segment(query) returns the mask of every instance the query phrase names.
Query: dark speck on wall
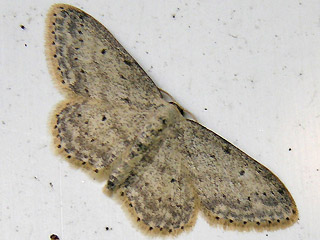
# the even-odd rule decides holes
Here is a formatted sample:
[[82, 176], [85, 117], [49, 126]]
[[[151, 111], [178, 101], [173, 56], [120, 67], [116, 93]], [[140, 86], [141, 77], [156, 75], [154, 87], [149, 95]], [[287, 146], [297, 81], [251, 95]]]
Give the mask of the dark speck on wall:
[[60, 239], [56, 234], [52, 234], [50, 237], [50, 240], [60, 240]]

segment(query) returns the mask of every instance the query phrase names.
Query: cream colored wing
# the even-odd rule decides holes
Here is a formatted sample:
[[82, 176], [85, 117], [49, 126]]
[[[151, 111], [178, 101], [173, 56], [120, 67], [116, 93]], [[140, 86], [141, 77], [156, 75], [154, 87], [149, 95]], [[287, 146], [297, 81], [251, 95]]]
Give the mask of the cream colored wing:
[[186, 151], [184, 163], [189, 171], [192, 182], [200, 199], [200, 207], [211, 223], [221, 224], [227, 227], [243, 230], [252, 228], [257, 230], [282, 228], [290, 225], [296, 221], [298, 217], [298, 213], [296, 205], [291, 195], [282, 182], [271, 171], [225, 140], [216, 134], [197, 123], [189, 120], [181, 125], [185, 130], [182, 144], [184, 144]]
[[181, 161], [182, 156], [179, 151], [180, 140], [174, 134], [169, 137], [168, 135], [159, 148], [151, 149], [149, 154], [139, 163], [129, 177], [118, 191], [126, 206], [132, 215], [134, 220], [148, 233], [153, 234], [176, 234], [193, 226], [195, 222], [198, 208], [198, 202], [194, 190], [183, 165]]
[[62, 155], [71, 160], [78, 159], [82, 163], [90, 163], [94, 169], [100, 169], [109, 166], [140, 130], [144, 122], [146, 112], [153, 111], [156, 106], [163, 101], [159, 90], [138, 64], [125, 50], [105, 27], [88, 14], [72, 6], [63, 4], [52, 5], [47, 17], [46, 26], [46, 53], [51, 72], [57, 85], [67, 96], [67, 100], [60, 103], [53, 112], [51, 124], [55, 141], [55, 146]]
[[94, 98], [103, 100], [128, 102], [132, 104], [143, 105], [142, 108], [148, 107], [158, 101], [161, 95], [158, 89], [149, 77], [139, 65], [127, 52], [104, 26], [88, 14], [79, 9], [69, 5], [61, 4], [57, 4], [52, 6], [47, 16], [46, 29], [46, 52], [49, 65], [56, 82], [63, 92], [68, 93], [73, 97], [76, 95], [88, 98]]
[[108, 168], [110, 165], [129, 144], [140, 130], [144, 124], [147, 113], [143, 112], [135, 106], [123, 103], [117, 104], [111, 103], [104, 101], [103, 104], [91, 99], [84, 99], [75, 101], [71, 100], [67, 100], [60, 103], [57, 107], [52, 117], [52, 129], [55, 142], [55, 148], [69, 160], [79, 160], [81, 164], [88, 163], [96, 169]]

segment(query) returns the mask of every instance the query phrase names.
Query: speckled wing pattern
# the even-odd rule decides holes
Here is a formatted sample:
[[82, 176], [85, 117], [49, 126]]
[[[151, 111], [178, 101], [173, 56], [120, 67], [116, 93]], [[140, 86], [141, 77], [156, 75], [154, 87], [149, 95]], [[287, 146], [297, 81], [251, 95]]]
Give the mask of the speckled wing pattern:
[[87, 99], [67, 100], [62, 102], [57, 106], [52, 118], [54, 142], [58, 152], [62, 154], [70, 160], [79, 160], [79, 163], [84, 165], [88, 163], [93, 167], [96, 172], [100, 170], [107, 170], [119, 155], [127, 147], [134, 137], [139, 128], [143, 125], [145, 117], [145, 113], [133, 105], [119, 103], [117, 104], [104, 101], [104, 105], [98, 101], [89, 98]]
[[106, 171], [107, 189], [119, 197], [134, 219], [142, 229], [151, 234], [177, 234], [192, 227], [195, 223], [198, 211], [202, 211], [209, 223], [222, 225], [227, 228], [242, 230], [270, 230], [291, 226], [298, 219], [298, 212], [294, 200], [284, 185], [271, 171], [219, 136], [194, 121], [186, 120], [175, 105], [165, 102], [156, 86], [144, 71], [102, 24], [81, 10], [69, 5], [59, 4], [52, 6], [47, 17], [46, 28], [46, 53], [51, 73], [58, 87], [67, 98], [57, 105], [51, 118], [51, 125], [55, 148], [58, 152], [71, 162], [80, 165], [85, 165], [96, 172]]
[[194, 224], [198, 210], [199, 203], [186, 169], [182, 162], [183, 154], [179, 150], [180, 139], [177, 139], [173, 128], [164, 140], [159, 149], [151, 150], [149, 153], [136, 167], [129, 178], [124, 182], [119, 191], [126, 201], [127, 205], [134, 218], [144, 230], [155, 233], [166, 234], [171, 233], [173, 234], [189, 228]]
[[70, 94], [88, 98], [88, 97], [102, 100], [129, 102], [133, 100], [137, 104], [149, 106], [161, 97], [159, 90], [145, 72], [118, 42], [104, 26], [89, 15], [80, 10], [68, 5], [54, 5], [51, 9], [47, 19], [47, 56], [57, 83], [65, 92]]
[[271, 171], [225, 140], [213, 132], [193, 121], [189, 120], [185, 122], [184, 131], [184, 145], [186, 146], [185, 163], [190, 174], [201, 204], [201, 209], [205, 214], [210, 223], [215, 223], [222, 224], [227, 227], [233, 227], [245, 229], [276, 229], [290, 225], [297, 220], [298, 215], [295, 203], [291, 195], [284, 185]]
[[[145, 112], [150, 110], [161, 98], [161, 94], [152, 81], [144, 71], [117, 41], [106, 28], [89, 15], [78, 9], [68, 5], [59, 4], [52, 7], [47, 16], [46, 47], [46, 53], [51, 72], [54, 77], [55, 83], [62, 92], [68, 99], [57, 106], [52, 119], [53, 133], [58, 151], [70, 160], [77, 159], [83, 164], [90, 163], [96, 171], [110, 166], [117, 156], [130, 141], [143, 122]], [[101, 130], [106, 135], [98, 135]]]

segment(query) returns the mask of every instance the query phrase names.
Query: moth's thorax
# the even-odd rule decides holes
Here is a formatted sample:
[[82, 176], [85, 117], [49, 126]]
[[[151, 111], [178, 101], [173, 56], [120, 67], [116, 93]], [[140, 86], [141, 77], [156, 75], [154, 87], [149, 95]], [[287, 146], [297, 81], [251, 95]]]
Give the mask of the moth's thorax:
[[178, 109], [175, 105], [165, 102], [158, 106], [156, 110], [151, 112], [145, 123], [143, 127], [132, 142], [126, 149], [118, 158], [116, 162], [113, 164], [107, 186], [109, 190], [115, 189], [121, 185], [128, 177], [133, 169], [139, 162], [150, 150], [150, 149], [154, 150], [160, 147], [163, 139], [165, 139], [169, 131], [170, 127], [174, 125], [176, 122], [180, 122], [183, 117]]

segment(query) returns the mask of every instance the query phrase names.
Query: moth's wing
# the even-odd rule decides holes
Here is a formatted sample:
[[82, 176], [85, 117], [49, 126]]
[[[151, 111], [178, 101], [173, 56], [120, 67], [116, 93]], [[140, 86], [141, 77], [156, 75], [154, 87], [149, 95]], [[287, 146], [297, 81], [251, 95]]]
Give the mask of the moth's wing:
[[104, 26], [88, 14], [79, 9], [69, 5], [61, 4], [57, 4], [52, 6], [48, 14], [46, 24], [46, 52], [51, 71], [58, 85], [63, 91], [73, 97], [74, 95], [112, 101], [123, 101], [135, 104], [149, 106], [158, 101], [161, 95], [158, 89], [149, 77], [133, 58], [127, 52]]
[[141, 228], [151, 234], [176, 234], [193, 226], [195, 222], [198, 209], [198, 201], [189, 179], [186, 174], [186, 170], [181, 163], [182, 156], [179, 151], [180, 145], [180, 141], [173, 136], [164, 140], [159, 149], [151, 149], [149, 154], [135, 167], [135, 169], [129, 177], [123, 184], [118, 191], [119, 195], [124, 201], [126, 206], [133, 217], [133, 221], [137, 222]]
[[98, 169], [108, 168], [110, 165], [129, 144], [140, 130], [143, 124], [147, 113], [142, 111], [135, 106], [121, 102], [117, 104], [105, 101], [99, 102], [93, 99], [76, 99], [74, 100], [66, 100], [60, 103], [56, 108], [55, 112], [52, 116], [51, 125], [54, 138], [54, 144], [59, 153], [63, 155], [68, 159], [75, 163], [88, 163], [94, 170]]
[[200, 207], [205, 214], [210, 223], [222, 224], [226, 227], [234, 227], [239, 230], [254, 229], [258, 230], [283, 228], [292, 224], [298, 219], [298, 213], [296, 205], [291, 195], [284, 185], [272, 172], [237, 148], [216, 134], [195, 122], [188, 120], [182, 124], [185, 130], [184, 134], [183, 143], [186, 147], [185, 162], [186, 166], [190, 173], [191, 178], [200, 200]]
[[125, 50], [105, 27], [92, 17], [79, 9], [65, 4], [58, 4], [52, 6], [48, 14], [46, 24], [46, 53], [51, 72], [57, 84], [70, 99], [58, 104], [51, 119], [56, 148], [66, 157], [72, 160], [76, 159], [83, 163], [90, 163], [94, 169], [100, 169], [109, 166], [139, 131], [144, 122], [146, 112], [151, 110], [162, 101], [158, 88], [136, 62]]

